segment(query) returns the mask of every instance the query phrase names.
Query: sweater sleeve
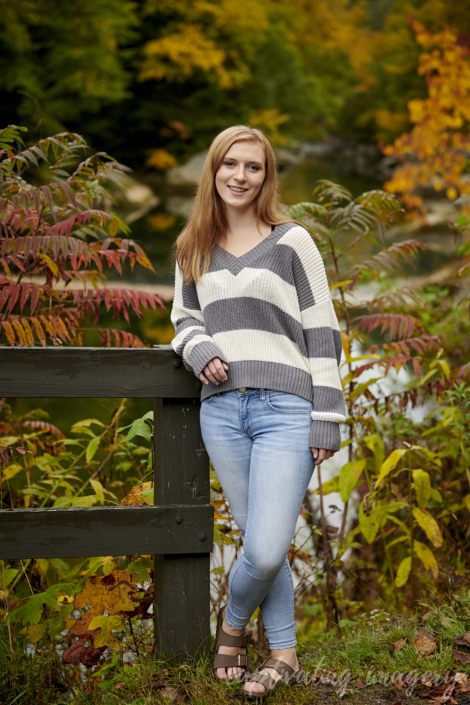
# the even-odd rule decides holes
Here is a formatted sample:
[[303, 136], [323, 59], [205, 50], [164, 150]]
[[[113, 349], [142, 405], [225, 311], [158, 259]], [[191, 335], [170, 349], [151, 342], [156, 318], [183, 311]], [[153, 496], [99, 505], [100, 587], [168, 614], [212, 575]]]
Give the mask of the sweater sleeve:
[[310, 447], [339, 450], [341, 443], [339, 424], [346, 421], [347, 412], [338, 368], [341, 360], [342, 345], [340, 329], [331, 298], [323, 260], [313, 240], [306, 230], [298, 227], [295, 234], [296, 239], [293, 257], [293, 271], [296, 289], [300, 307], [302, 328], [308, 355], [309, 366], [313, 387], [313, 402], [314, 406], [310, 436]]
[[175, 274], [175, 292], [171, 315], [171, 321], [175, 328], [175, 336], [171, 343], [172, 348], [182, 359], [187, 370], [193, 372], [197, 378], [210, 360], [217, 356], [223, 360], [223, 355], [210, 336], [206, 334], [203, 316], [194, 281], [189, 285], [185, 283], [180, 269], [177, 263]]

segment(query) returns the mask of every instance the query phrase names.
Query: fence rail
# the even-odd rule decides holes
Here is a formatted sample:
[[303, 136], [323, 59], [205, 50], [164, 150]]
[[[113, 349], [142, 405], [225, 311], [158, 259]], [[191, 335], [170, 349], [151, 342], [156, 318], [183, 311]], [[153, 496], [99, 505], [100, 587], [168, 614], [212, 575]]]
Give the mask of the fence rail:
[[210, 646], [210, 552], [212, 548], [213, 508], [210, 502], [209, 463], [199, 429], [199, 395], [201, 384], [186, 370], [170, 346], [157, 346], [152, 349], [36, 348], [0, 348], [0, 397], [52, 397], [73, 398], [126, 397], [154, 399], [154, 466], [155, 506], [136, 506], [49, 509], [18, 509], [0, 510], [0, 559], [42, 558], [107, 555], [154, 554], [154, 603], [156, 651], [180, 657], [185, 653], [207, 652]]

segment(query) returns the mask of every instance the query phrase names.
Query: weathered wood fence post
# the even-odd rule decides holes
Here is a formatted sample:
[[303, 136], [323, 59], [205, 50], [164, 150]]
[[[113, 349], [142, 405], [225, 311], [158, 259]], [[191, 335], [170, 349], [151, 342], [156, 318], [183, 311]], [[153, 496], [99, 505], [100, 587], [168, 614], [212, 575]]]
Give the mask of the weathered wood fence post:
[[153, 349], [36, 348], [0, 348], [0, 397], [143, 397], [154, 398], [155, 506], [100, 507], [65, 509], [24, 509], [0, 510], [0, 559], [45, 558], [106, 555], [153, 554], [155, 561], [155, 629], [156, 651], [179, 658], [186, 654], [206, 653], [210, 647], [210, 555], [213, 533], [213, 508], [210, 503], [209, 462], [202, 441], [199, 425], [199, 401], [200, 383], [186, 371], [170, 346], [157, 346]]

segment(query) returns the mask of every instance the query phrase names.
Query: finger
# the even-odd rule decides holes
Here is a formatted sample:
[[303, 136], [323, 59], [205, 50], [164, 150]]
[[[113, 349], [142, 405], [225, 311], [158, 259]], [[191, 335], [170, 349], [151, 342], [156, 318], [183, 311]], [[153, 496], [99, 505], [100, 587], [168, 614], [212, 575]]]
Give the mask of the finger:
[[199, 379], [205, 384], [207, 384], [209, 383], [205, 376], [204, 375], [202, 371], [199, 375]]
[[204, 372], [207, 377], [213, 384], [218, 385], [219, 383], [218, 381], [213, 374], [209, 366], [210, 365], [206, 365], [205, 369], [204, 367]]
[[316, 459], [316, 465], [321, 465], [321, 463], [325, 460], [327, 451], [325, 450], [327, 449], [319, 449], [317, 461]]
[[311, 448], [312, 453], [314, 460], [316, 460], [318, 456], [318, 448]]
[[227, 369], [228, 371], [228, 367], [227, 363], [224, 362], [222, 363], [226, 371]]
[[225, 381], [227, 378], [227, 376], [221, 362], [219, 358], [215, 358], [212, 362], [213, 365], [215, 369], [214, 375], [221, 381]]

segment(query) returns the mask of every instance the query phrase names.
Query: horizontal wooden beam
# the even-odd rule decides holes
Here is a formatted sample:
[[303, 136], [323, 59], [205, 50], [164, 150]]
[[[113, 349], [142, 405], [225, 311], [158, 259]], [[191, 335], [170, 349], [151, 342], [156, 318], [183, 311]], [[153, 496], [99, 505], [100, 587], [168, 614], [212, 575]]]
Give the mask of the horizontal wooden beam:
[[189, 554], [210, 553], [213, 543], [213, 505], [131, 506], [51, 509], [13, 509], [0, 511], [0, 559], [55, 558], [142, 554]]
[[96, 397], [125, 397], [148, 398], [155, 397], [178, 398], [200, 398], [201, 382], [183, 367], [182, 361], [168, 344], [147, 349], [56, 347], [34, 348], [0, 347], [0, 397]]

